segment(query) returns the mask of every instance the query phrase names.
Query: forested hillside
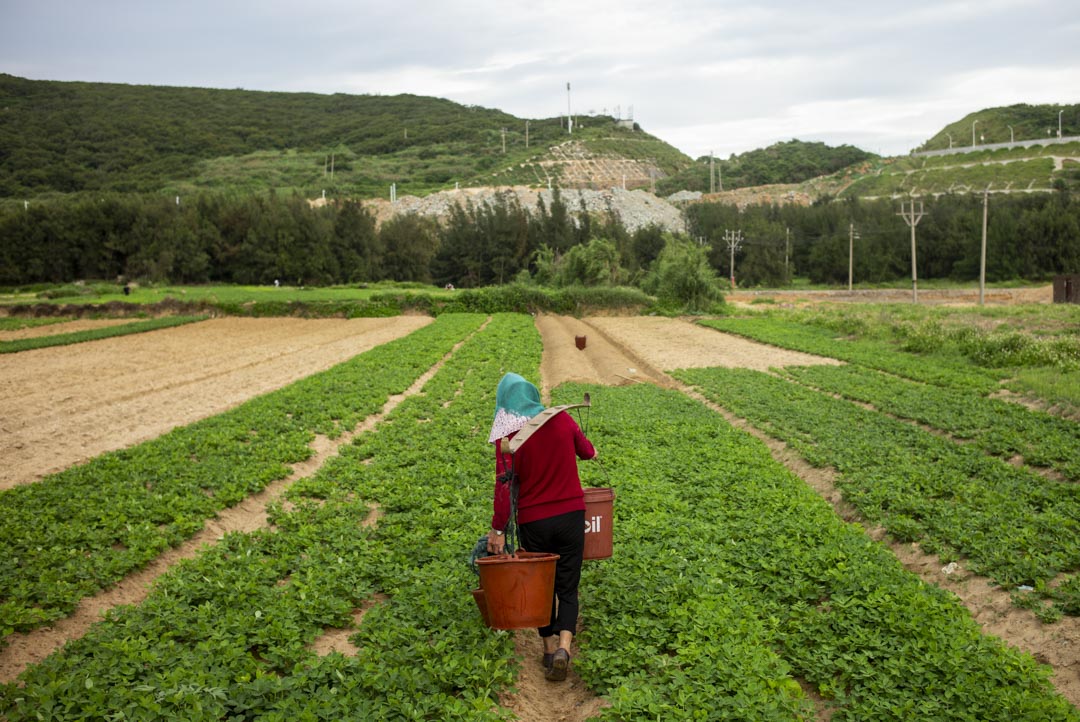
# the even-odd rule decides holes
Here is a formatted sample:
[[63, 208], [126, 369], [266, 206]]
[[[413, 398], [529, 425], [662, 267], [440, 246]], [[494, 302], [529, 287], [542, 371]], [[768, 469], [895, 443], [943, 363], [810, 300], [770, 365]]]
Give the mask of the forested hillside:
[[[410, 95], [385, 96], [270, 92], [28, 80], [0, 73], [0, 198], [34, 198], [50, 194], [95, 191], [190, 193], [202, 190], [253, 192], [271, 190], [296, 191], [313, 198], [325, 190], [332, 195], [356, 198], [386, 196], [392, 183], [400, 193], [421, 194], [453, 186], [492, 183], [493, 173], [500, 172], [499, 184], [548, 180], [528, 166], [540, 164], [550, 146], [568, 139], [561, 118], [527, 121], [496, 110], [462, 105], [443, 99]], [[612, 157], [651, 158], [662, 172], [674, 172], [690, 159], [644, 132], [618, 128], [611, 117], [580, 118], [573, 137]], [[504, 173], [508, 169], [523, 169], [516, 175]]]
[[[823, 143], [792, 140], [732, 156], [727, 159], [715, 158], [712, 162], [715, 175], [715, 190], [742, 188], [773, 184], [801, 183], [816, 177], [828, 175], [877, 156], [850, 145], [831, 147]], [[667, 194], [683, 190], [710, 192], [710, 158], [704, 155], [680, 173], [669, 177], [657, 183], [657, 192]]]

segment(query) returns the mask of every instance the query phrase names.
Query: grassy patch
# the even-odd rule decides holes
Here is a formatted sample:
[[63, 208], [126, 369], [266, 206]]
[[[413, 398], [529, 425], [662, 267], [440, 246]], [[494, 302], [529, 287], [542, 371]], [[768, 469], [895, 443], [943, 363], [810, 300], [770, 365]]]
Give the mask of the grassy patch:
[[[67, 345], [113, 337], [133, 334], [173, 327], [204, 320], [206, 316], [169, 316], [103, 328], [8, 341], [0, 341], [0, 353], [10, 353], [55, 346]], [[63, 321], [68, 319], [58, 319]]]

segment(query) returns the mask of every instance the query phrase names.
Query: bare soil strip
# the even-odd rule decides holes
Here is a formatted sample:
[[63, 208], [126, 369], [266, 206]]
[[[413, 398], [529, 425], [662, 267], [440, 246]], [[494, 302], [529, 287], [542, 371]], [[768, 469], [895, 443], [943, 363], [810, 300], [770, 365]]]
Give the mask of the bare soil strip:
[[702, 327], [683, 320], [658, 317], [598, 317], [588, 319], [587, 324], [600, 330], [657, 369], [713, 367], [744, 368], [766, 371], [773, 367], [800, 365], [841, 365], [838, 360], [789, 350], [781, 349]]
[[[542, 663], [543, 645], [535, 630], [519, 630], [515, 633], [515, 655], [520, 663], [517, 692], [504, 694], [500, 699], [500, 703], [514, 712], [518, 719], [524, 722], [547, 722], [553, 720], [564, 722], [582, 722], [599, 714], [601, 709], [609, 705], [605, 700], [596, 696], [574, 671], [572, 662], [567, 678], [561, 682], [550, 682], [545, 679]], [[577, 648], [573, 645], [571, 651], [572, 657], [576, 656]]]
[[[545, 315], [537, 315], [536, 325], [542, 336], [544, 349], [541, 366], [542, 391], [549, 393], [551, 388], [565, 382], [597, 383], [618, 386], [644, 381], [660, 382], [660, 377], [654, 374], [650, 376], [650, 368], [637, 368], [640, 364], [589, 323], [572, 317]], [[577, 339], [583, 339], [584, 348], [578, 348]]]
[[[329, 458], [358, 435], [370, 431], [405, 399], [418, 393], [461, 345], [462, 341], [420, 377], [404, 393], [390, 396], [380, 411], [366, 418], [353, 429], [333, 440], [318, 435], [312, 444], [312, 457], [293, 465], [290, 476], [274, 482], [208, 521], [202, 530], [180, 546], [166, 551], [140, 571], [129, 575], [109, 589], [81, 601], [72, 614], [48, 627], [43, 627], [27, 633], [17, 633], [7, 637], [8, 646], [0, 650], [0, 683], [12, 682], [26, 667], [40, 662], [70, 640], [80, 638], [109, 610], [117, 606], [138, 604], [146, 598], [154, 581], [181, 560], [196, 556], [204, 546], [215, 544], [230, 532], [248, 533], [268, 526], [267, 504], [279, 498], [295, 481], [315, 474]], [[321, 645], [328, 644], [345, 651], [352, 630], [345, 630], [343, 646], [339, 640], [340, 632], [326, 642], [316, 641], [314, 648], [321, 649]], [[375, 525], [380, 515], [380, 510], [374, 506], [364, 525]], [[368, 607], [357, 610], [356, 624]]]
[[[1072, 616], [1050, 625], [1041, 623], [1032, 612], [1013, 606], [1008, 592], [963, 569], [962, 565], [946, 567], [937, 556], [924, 554], [917, 544], [891, 542], [882, 527], [867, 525], [857, 510], [842, 499], [834, 470], [814, 468], [792, 449], [711, 402], [665, 373], [673, 369], [706, 366], [743, 366], [761, 370], [788, 365], [807, 365], [807, 356], [752, 342], [740, 346], [741, 339], [673, 319], [591, 318], [583, 323], [600, 334], [610, 333], [608, 340], [615, 358], [590, 362], [595, 366], [633, 364], [643, 376], [686, 393], [724, 416], [730, 423], [764, 441], [775, 459], [801, 478], [831, 504], [845, 521], [863, 523], [873, 539], [888, 546], [907, 569], [926, 581], [956, 594], [985, 632], [999, 638], [1054, 668], [1053, 682], [1058, 691], [1074, 705], [1080, 706], [1080, 621]], [[546, 391], [568, 380], [611, 385], [610, 381], [598, 375], [588, 380], [588, 371], [573, 347], [563, 352], [562, 358], [547, 358], [563, 346], [551, 343], [544, 334], [543, 383]], [[830, 717], [826, 701], [815, 699], [819, 721]], [[833, 361], [809, 356], [820, 363]], [[542, 334], [548, 327], [537, 322]]]
[[384, 319], [257, 319], [223, 318], [135, 335], [84, 343], [74, 347], [54, 347], [0, 356], [0, 458], [4, 459], [0, 490], [28, 483], [104, 453], [158, 437], [174, 428], [220, 413], [243, 402], [330, 367], [432, 322], [430, 317], [406, 316]]

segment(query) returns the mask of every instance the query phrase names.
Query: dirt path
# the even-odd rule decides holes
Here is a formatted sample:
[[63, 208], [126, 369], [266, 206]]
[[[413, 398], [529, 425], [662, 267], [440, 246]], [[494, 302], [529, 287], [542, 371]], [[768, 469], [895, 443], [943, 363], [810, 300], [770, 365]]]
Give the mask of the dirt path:
[[0, 458], [4, 459], [0, 490], [33, 481], [104, 453], [158, 437], [169, 430], [224, 411], [251, 398], [323, 370], [432, 322], [428, 317], [404, 316], [386, 319], [325, 320], [220, 318], [136, 335], [0, 356]]
[[[727, 301], [737, 305], [763, 301], [769, 299], [784, 305], [802, 306], [825, 302], [892, 303], [911, 303], [912, 295], [911, 289], [856, 289], [852, 291], [842, 290], [761, 290], [737, 289], [725, 295]], [[983, 296], [987, 305], [1048, 304], [1053, 302], [1053, 284], [1039, 287], [1015, 288], [986, 288]], [[969, 288], [939, 289], [918, 289], [919, 303], [923, 305], [946, 306], [972, 306], [978, 304], [978, 289], [976, 284]]]

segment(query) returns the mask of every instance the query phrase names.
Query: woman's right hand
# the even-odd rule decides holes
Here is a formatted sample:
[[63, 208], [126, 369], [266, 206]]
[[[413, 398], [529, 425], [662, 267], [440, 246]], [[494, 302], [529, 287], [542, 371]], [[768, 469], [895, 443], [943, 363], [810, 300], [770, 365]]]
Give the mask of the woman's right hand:
[[493, 529], [488, 531], [487, 540], [487, 552], [494, 554], [501, 554], [505, 553], [506, 544], [504, 535]]

